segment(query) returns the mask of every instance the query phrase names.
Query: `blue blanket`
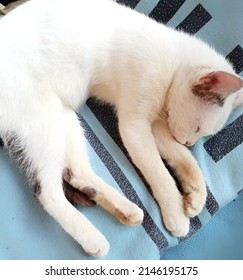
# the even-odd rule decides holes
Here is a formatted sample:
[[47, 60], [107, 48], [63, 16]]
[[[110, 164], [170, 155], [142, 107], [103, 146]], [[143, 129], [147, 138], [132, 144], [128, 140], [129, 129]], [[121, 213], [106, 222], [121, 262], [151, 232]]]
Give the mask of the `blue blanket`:
[[[205, 207], [198, 217], [191, 219], [191, 226], [189, 235], [185, 238], [174, 238], [167, 232], [162, 223], [159, 209], [139, 173], [129, 160], [118, 133], [116, 116], [109, 106], [97, 104], [94, 100], [89, 100], [79, 113], [80, 120], [86, 131], [87, 145], [92, 165], [97, 174], [132, 201], [138, 204], [144, 211], [145, 217], [142, 225], [132, 228], [120, 224], [115, 218], [99, 207], [91, 208], [78, 208], [105, 234], [111, 245], [111, 250], [106, 259], [158, 259], [163, 258], [164, 252], [169, 248], [184, 242], [202, 228], [218, 210], [236, 198], [243, 187], [242, 181], [243, 133], [243, 110], [239, 109], [234, 112], [224, 129], [214, 136], [200, 140], [191, 150], [197, 159], [205, 178], [208, 188], [208, 198]], [[0, 259], [93, 259], [84, 253], [78, 244], [70, 238], [42, 208], [32, 196], [28, 189], [24, 178], [20, 175], [15, 167], [11, 164], [5, 152], [0, 150], [0, 187], [1, 191], [0, 206], [0, 217], [2, 224], [0, 231]], [[203, 39], [213, 45], [233, 63], [237, 73], [242, 74], [243, 66], [243, 38], [242, 33], [243, 19], [242, 15], [243, 7], [243, 1], [239, 0], [229, 1], [216, 0], [212, 1], [202, 0], [187, 1], [183, 0], [140, 0], [118, 0], [129, 6], [175, 28], [182, 29]]]

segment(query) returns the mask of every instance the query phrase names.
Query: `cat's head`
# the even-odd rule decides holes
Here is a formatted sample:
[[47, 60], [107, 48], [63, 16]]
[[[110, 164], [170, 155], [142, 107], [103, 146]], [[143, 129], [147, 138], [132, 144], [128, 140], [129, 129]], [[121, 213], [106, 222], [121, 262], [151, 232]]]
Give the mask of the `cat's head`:
[[243, 103], [243, 80], [238, 76], [228, 72], [217, 70], [208, 69], [203, 67], [198, 68], [194, 68], [187, 71], [183, 71], [176, 76], [171, 86], [166, 103], [166, 107], [168, 119], [167, 120], [170, 131], [173, 137], [180, 143], [187, 146], [192, 146], [199, 138], [216, 133], [223, 127], [233, 109]]

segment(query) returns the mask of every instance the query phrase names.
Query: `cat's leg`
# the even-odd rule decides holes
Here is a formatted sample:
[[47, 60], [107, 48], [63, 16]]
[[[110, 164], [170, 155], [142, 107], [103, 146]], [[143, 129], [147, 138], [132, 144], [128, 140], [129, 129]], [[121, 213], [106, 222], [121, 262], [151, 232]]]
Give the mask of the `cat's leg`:
[[135, 118], [133, 112], [132, 114], [122, 111], [119, 115], [119, 128], [122, 139], [133, 161], [143, 174], [150, 185], [154, 196], [160, 206], [163, 219], [166, 228], [175, 236], [185, 236], [189, 230], [189, 220], [184, 213], [183, 206], [183, 198], [177, 188], [175, 182], [164, 165], [160, 157], [158, 149], [157, 149], [154, 137], [151, 131], [151, 126], [149, 120], [142, 118]]
[[155, 137], [158, 148], [162, 157], [167, 160], [168, 164], [174, 168], [183, 189], [184, 197], [184, 204], [185, 212], [189, 217], [193, 217], [201, 212], [202, 209], [205, 204], [207, 192], [206, 189], [206, 185], [203, 176], [199, 167], [195, 159], [187, 148], [176, 141], [171, 135], [165, 122], [161, 120], [156, 120], [153, 125], [153, 133]]
[[16, 154], [24, 153], [26, 158], [30, 163], [27, 172], [33, 172], [29, 176], [37, 187], [36, 196], [46, 210], [83, 248], [86, 252], [96, 257], [102, 257], [106, 255], [109, 249], [109, 244], [106, 239], [92, 224], [92, 223], [70, 204], [64, 195], [62, 185], [62, 175], [65, 163], [65, 149], [66, 145], [65, 124], [62, 116], [64, 111], [55, 108], [55, 104], [48, 110], [42, 109], [42, 113], [38, 112], [33, 118], [27, 114], [29, 121], [25, 123], [24, 133], [19, 133], [22, 135], [21, 146]]
[[91, 168], [89, 162], [85, 146], [85, 140], [83, 131], [76, 114], [71, 110], [66, 109], [65, 115], [66, 127], [66, 141], [67, 145], [66, 152], [66, 167], [64, 171], [64, 179], [75, 188], [86, 194], [91, 199], [117, 217], [122, 223], [130, 225], [136, 225], [141, 223], [143, 219], [143, 211], [135, 204], [130, 201], [96, 175]]
[[[47, 183], [40, 179], [40, 186], [41, 190], [40, 194], [38, 198], [44, 208], [64, 229], [68, 233], [80, 244], [87, 253], [95, 257], [104, 257], [108, 252], [110, 247], [108, 242], [105, 237], [101, 234], [89, 220], [84, 216], [72, 205], [68, 201], [64, 195], [62, 188], [62, 180], [56, 180], [61, 178], [61, 174], [59, 171], [57, 175], [53, 173], [50, 177], [46, 176]], [[50, 165], [47, 164], [46, 169], [44, 167], [43, 172], [50, 172]]]

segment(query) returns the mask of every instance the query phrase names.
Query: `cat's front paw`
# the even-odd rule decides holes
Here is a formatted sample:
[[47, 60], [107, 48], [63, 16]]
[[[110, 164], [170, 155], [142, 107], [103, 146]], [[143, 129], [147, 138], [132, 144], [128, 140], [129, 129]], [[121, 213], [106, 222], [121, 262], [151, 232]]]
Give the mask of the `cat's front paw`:
[[203, 175], [199, 167], [195, 161], [191, 159], [190, 165], [187, 160], [181, 165], [177, 167], [177, 169], [183, 191], [184, 210], [186, 215], [189, 217], [193, 217], [199, 214], [204, 206], [206, 201], [207, 192], [206, 185]]
[[165, 227], [166, 225], [167, 230], [169, 230], [173, 236], [178, 237], [182, 237], [186, 236], [189, 231], [190, 223], [189, 219], [183, 212], [183, 210], [177, 213], [175, 212], [173, 213], [169, 213], [168, 215], [164, 215], [163, 219], [164, 221]]
[[90, 236], [90, 239], [83, 244], [82, 245], [83, 249], [90, 255], [96, 258], [102, 258], [106, 256], [109, 251], [110, 247], [109, 243], [106, 239], [102, 234], [96, 234], [92, 236]]
[[197, 182], [192, 185], [193, 184], [188, 185], [186, 188], [187, 191], [184, 194], [184, 204], [185, 214], [189, 217], [193, 217], [199, 214], [202, 210], [205, 204], [207, 195], [206, 185], [203, 180], [203, 182]]
[[126, 202], [126, 203], [115, 208], [115, 215], [119, 220], [121, 223], [132, 226], [135, 226], [142, 223], [144, 215], [143, 211], [135, 204], [129, 201]]

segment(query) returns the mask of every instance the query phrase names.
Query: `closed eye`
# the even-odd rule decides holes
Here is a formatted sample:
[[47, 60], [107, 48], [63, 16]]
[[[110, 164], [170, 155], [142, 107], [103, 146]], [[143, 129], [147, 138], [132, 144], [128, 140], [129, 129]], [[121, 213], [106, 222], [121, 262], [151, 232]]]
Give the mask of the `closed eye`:
[[195, 131], [195, 133], [198, 133], [200, 131], [200, 127], [199, 125]]

